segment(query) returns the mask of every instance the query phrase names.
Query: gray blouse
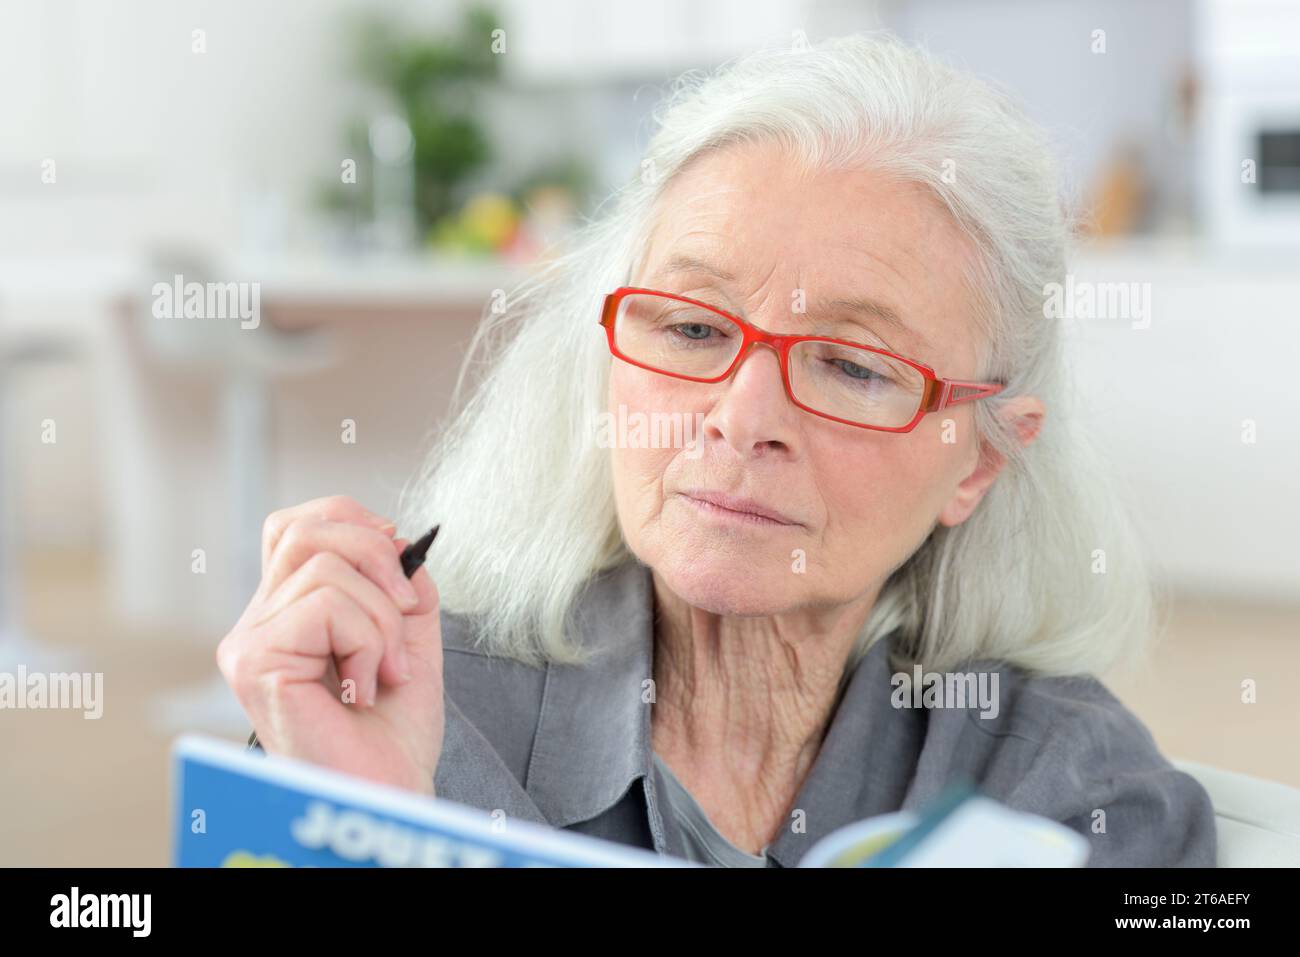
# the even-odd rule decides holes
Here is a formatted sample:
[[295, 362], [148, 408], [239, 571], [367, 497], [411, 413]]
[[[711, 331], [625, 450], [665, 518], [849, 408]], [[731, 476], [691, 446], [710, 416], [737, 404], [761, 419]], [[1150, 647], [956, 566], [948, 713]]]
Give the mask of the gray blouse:
[[[972, 661], [956, 677], [972, 674], [996, 689], [995, 708], [927, 701], [896, 693], [899, 672], [891, 665], [892, 637], [875, 643], [847, 674], [830, 724], [783, 827], [765, 849], [768, 864], [792, 868], [821, 837], [852, 822], [898, 810], [917, 810], [958, 779], [1005, 805], [1061, 822], [1084, 836], [1090, 846], [1089, 866], [1216, 866], [1216, 833], [1213, 807], [1204, 788], [1162, 756], [1147, 728], [1094, 677], [1041, 677], [995, 660]], [[633, 560], [594, 575], [576, 610], [574, 638], [598, 653], [587, 665], [531, 666], [482, 652], [473, 620], [443, 611], [445, 735], [433, 786], [440, 798], [679, 857], [758, 867], [764, 861], [724, 842], [663, 762], [654, 760], [651, 731], [654, 600], [649, 568]]]
[[[996, 680], [996, 707], [928, 707], [898, 696], [889, 639], [874, 644], [849, 673], [821, 746], [781, 829], [765, 850], [774, 865], [792, 868], [823, 835], [852, 822], [893, 811], [916, 810], [960, 778], [1004, 805], [1064, 823], [1088, 839], [1090, 866], [1215, 866], [1217, 843], [1213, 807], [1203, 787], [1163, 757], [1146, 727], [1095, 678], [1034, 676], [1000, 661], [971, 661], [963, 671]], [[574, 638], [598, 653], [586, 666], [551, 664], [539, 668], [485, 654], [476, 646], [474, 622], [447, 612], [442, 613], [446, 723], [443, 749], [433, 784], [439, 797], [688, 859], [692, 853], [689, 807], [673, 800], [670, 774], [652, 756], [654, 601], [650, 569], [632, 559], [593, 577], [576, 608]]]

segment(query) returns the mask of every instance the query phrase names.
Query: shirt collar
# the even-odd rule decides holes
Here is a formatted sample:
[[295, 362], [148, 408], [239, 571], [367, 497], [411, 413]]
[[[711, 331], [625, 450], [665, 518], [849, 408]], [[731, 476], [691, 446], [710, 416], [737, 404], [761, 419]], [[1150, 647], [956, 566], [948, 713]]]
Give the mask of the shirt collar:
[[[575, 621], [583, 646], [598, 650], [586, 666], [550, 664], [525, 788], [551, 824], [561, 827], [592, 819], [616, 804], [638, 778], [654, 777], [651, 729], [654, 599], [650, 568], [633, 559], [598, 574], [578, 601]], [[891, 672], [888, 641], [877, 641], [853, 669], [813, 764], [800, 787], [788, 821], [766, 851], [780, 866], [793, 867], [822, 836], [848, 823], [900, 808], [907, 782], [887, 769], [913, 764], [909, 756], [919, 752], [924, 728], [888, 706]], [[653, 796], [650, 809], [652, 833], [663, 834]]]
[[576, 604], [575, 621], [582, 647], [595, 650], [594, 658], [586, 665], [548, 664], [540, 714], [526, 780], [526, 789], [552, 825], [563, 827], [595, 817], [616, 803], [637, 778], [650, 773], [652, 752], [650, 719], [653, 640], [653, 593], [649, 569], [634, 559], [597, 574]]

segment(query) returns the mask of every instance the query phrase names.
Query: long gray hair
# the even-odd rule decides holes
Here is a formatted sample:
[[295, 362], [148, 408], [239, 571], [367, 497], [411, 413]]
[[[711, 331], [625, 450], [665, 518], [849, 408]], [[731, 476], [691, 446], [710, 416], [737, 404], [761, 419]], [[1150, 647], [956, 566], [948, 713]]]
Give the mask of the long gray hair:
[[[610, 356], [597, 320], [603, 294], [629, 282], [647, 241], [656, 200], [676, 173], [702, 151], [751, 140], [775, 140], [810, 167], [890, 172], [931, 188], [978, 251], [970, 286], [976, 295], [983, 378], [1008, 382], [1004, 392], [973, 404], [980, 440], [1006, 457], [1006, 466], [972, 516], [958, 527], [939, 526], [887, 580], [856, 645], [851, 665], [879, 638], [900, 630], [911, 659], [937, 671], [977, 658], [996, 658], [1043, 674], [1103, 673], [1142, 648], [1155, 629], [1153, 594], [1131, 525], [1117, 512], [1101, 462], [1071, 422], [1059, 322], [1044, 318], [1044, 290], [1064, 281], [1070, 232], [1049, 144], [1006, 94], [886, 34], [856, 34], [797, 50], [762, 49], [705, 74], [694, 70], [679, 78], [654, 113], [658, 125], [640, 169], [614, 195], [608, 211], [585, 224], [564, 252], [485, 312], [456, 387], [455, 414], [402, 496], [402, 525], [413, 529], [435, 519], [445, 527], [429, 563], [445, 609], [477, 618], [482, 650], [531, 663], [585, 661], [570, 620], [574, 602], [594, 573], [631, 557], [618, 528], [608, 450], [594, 441], [593, 419], [605, 406]], [[1037, 440], [1024, 449], [996, 414], [1005, 401], [1024, 393], [1041, 397], [1048, 411]]]

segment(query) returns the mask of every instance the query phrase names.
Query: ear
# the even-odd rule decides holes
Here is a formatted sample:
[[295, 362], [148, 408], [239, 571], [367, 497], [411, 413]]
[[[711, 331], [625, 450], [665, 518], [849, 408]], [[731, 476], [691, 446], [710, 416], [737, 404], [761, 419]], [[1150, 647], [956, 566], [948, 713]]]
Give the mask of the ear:
[[[1005, 465], [1005, 457], [988, 446], [982, 446], [976, 466], [960, 483], [938, 517], [938, 523], [947, 526], [958, 526], [972, 514]], [[1045, 413], [1044, 404], [1036, 396], [1018, 396], [1006, 402], [1000, 412], [1000, 417], [1011, 426], [1022, 446], [1028, 446], [1036, 437], [1041, 429]]]

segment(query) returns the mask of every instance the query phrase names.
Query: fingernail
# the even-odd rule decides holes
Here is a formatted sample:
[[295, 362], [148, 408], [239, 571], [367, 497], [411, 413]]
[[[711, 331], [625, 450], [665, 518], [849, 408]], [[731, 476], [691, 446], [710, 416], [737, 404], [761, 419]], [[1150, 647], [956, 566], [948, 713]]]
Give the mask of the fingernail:
[[403, 673], [400, 677], [400, 681], [402, 684], [409, 683], [414, 676], [408, 673]]

